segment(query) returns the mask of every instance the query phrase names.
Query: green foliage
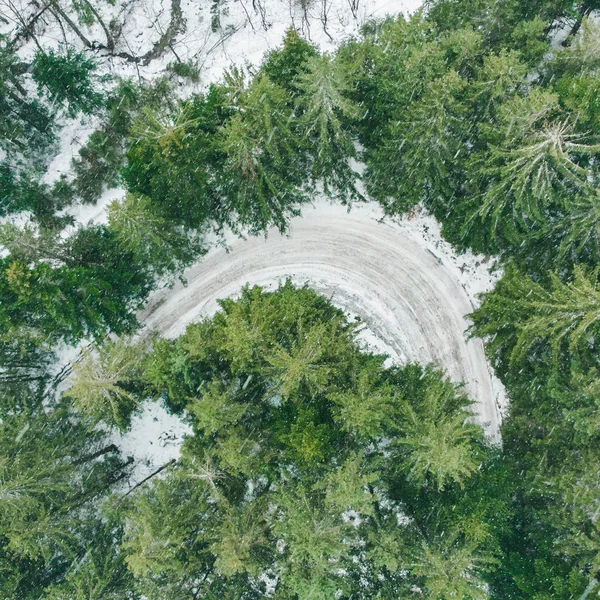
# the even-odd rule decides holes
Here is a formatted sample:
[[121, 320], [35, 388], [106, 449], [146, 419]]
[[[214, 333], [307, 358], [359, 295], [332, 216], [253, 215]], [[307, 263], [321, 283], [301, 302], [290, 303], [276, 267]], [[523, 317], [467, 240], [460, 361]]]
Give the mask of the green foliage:
[[300, 144], [290, 127], [291, 111], [287, 103], [288, 95], [286, 91], [270, 81], [266, 76], [257, 76], [250, 85], [232, 98], [238, 111], [223, 127], [219, 136], [219, 148], [227, 156], [214, 183], [224, 196], [225, 210], [221, 221], [236, 230], [245, 227], [252, 233], [263, 231], [274, 225], [281, 231], [285, 231], [289, 217], [299, 214], [297, 205], [308, 200], [299, 187], [304, 178], [303, 157], [299, 152]]
[[167, 67], [172, 73], [180, 77], [189, 79], [191, 82], [198, 83], [200, 79], [200, 72], [198, 67], [192, 60], [184, 62], [176, 62], [170, 63]]
[[373, 439], [377, 439], [385, 423], [397, 408], [395, 404], [394, 392], [392, 388], [386, 386], [382, 386], [380, 382], [376, 380], [377, 374], [370, 368], [359, 372], [350, 386], [342, 391], [332, 394], [331, 399], [337, 406], [335, 417], [344, 428], [358, 436]]
[[529, 65], [538, 65], [543, 58], [545, 53], [549, 50], [550, 41], [546, 33], [546, 23], [541, 16], [536, 16], [529, 20], [524, 20], [517, 23], [511, 33], [511, 44], [519, 53], [522, 60]]
[[316, 487], [325, 490], [325, 506], [330, 510], [336, 510], [340, 513], [350, 509], [366, 516], [374, 516], [376, 497], [371, 488], [379, 480], [376, 472], [369, 473], [364, 454], [355, 454], [349, 456], [345, 462], [336, 470], [330, 473], [323, 481], [318, 483]]
[[306, 63], [306, 72], [299, 75], [297, 81], [298, 94], [296, 103], [302, 114], [300, 121], [300, 134], [306, 138], [313, 148], [314, 158], [312, 159], [313, 179], [322, 181], [325, 194], [339, 196], [342, 201], [361, 197], [354, 186], [358, 175], [349, 165], [348, 160], [356, 156], [352, 136], [346, 122], [359, 118], [360, 109], [346, 97], [351, 88], [340, 64], [328, 55], [311, 57]]
[[[582, 16], [597, 6], [597, 0], [586, 0], [577, 4], [567, 0], [528, 0], [524, 2], [515, 2], [511, 0], [478, 0], [468, 3], [458, 0], [426, 0], [425, 5], [429, 19], [444, 31], [469, 25], [480, 29], [488, 46], [497, 50], [515, 46], [519, 38], [521, 28], [530, 29], [531, 36], [527, 42], [536, 44], [541, 36], [540, 27], [534, 21], [540, 21], [544, 26], [546, 31], [556, 29], [565, 21], [581, 21]], [[531, 53], [532, 64], [537, 66], [538, 53]], [[523, 53], [527, 56], [527, 50]]]
[[185, 230], [182, 226], [172, 223], [159, 213], [148, 198], [131, 194], [122, 201], [114, 201], [108, 208], [109, 226], [114, 233], [119, 244], [124, 250], [132, 254], [136, 263], [144, 266], [156, 276], [171, 276], [181, 272], [205, 252], [204, 242], [196, 232]]
[[85, 146], [80, 149], [78, 158], [73, 160], [73, 166], [75, 174], [74, 184], [77, 195], [83, 203], [93, 204], [99, 199], [106, 185], [110, 187], [117, 183], [117, 173], [122, 161], [122, 152], [106, 130], [98, 129], [91, 134]]
[[[115, 579], [126, 577], [126, 573], [115, 574], [118, 561], [110, 528], [100, 523], [93, 508], [95, 502], [103, 498], [113, 485], [128, 474], [127, 463], [120, 458], [117, 447], [106, 443], [104, 435], [61, 403], [39, 396], [36, 403], [30, 396], [29, 402], [17, 411], [2, 411], [0, 458], [0, 529], [2, 574], [0, 578], [0, 592], [3, 597], [30, 600], [41, 597], [46, 587], [55, 587], [55, 591], [68, 588], [65, 577], [79, 588], [87, 576], [108, 593], [116, 584]], [[77, 574], [72, 572], [72, 566], [81, 562], [82, 570]], [[105, 568], [101, 577], [97, 569], [102, 563]], [[105, 550], [99, 563], [100, 543]], [[96, 566], [96, 577], [92, 573], [92, 561]], [[5, 387], [3, 395], [11, 393]], [[94, 593], [89, 587], [87, 593]]]
[[124, 165], [128, 139], [132, 132], [134, 122], [144, 111], [171, 110], [173, 106], [171, 85], [166, 78], [159, 78], [150, 85], [142, 82], [135, 84], [129, 80], [119, 80], [113, 90], [107, 95], [105, 120], [100, 128], [92, 133], [84, 147], [80, 149], [79, 156], [73, 159], [73, 169], [75, 173], [73, 184], [78, 197], [83, 203], [93, 203], [97, 201], [106, 187], [114, 187], [121, 183], [119, 171]]
[[164, 216], [174, 222], [196, 228], [205, 226], [213, 221], [221, 222], [226, 218], [209, 186], [211, 166], [219, 163], [223, 158], [216, 145], [217, 134], [227, 112], [224, 106], [225, 99], [222, 90], [213, 87], [206, 97], [196, 97], [181, 104], [175, 113], [167, 116], [159, 114], [156, 109], [148, 108], [142, 111], [142, 115], [134, 124], [132, 131], [134, 141], [127, 151], [127, 164], [123, 171], [123, 176], [130, 191], [149, 197]]
[[455, 387], [447, 381], [440, 380], [435, 374], [426, 372], [422, 375], [429, 378], [429, 383], [424, 394], [419, 398], [410, 397], [401, 407], [402, 422], [400, 428], [402, 434], [394, 443], [398, 448], [398, 456], [409, 480], [419, 485], [429, 482], [441, 491], [448, 485], [457, 484], [462, 487], [463, 483], [477, 471], [481, 464], [477, 449], [477, 442], [481, 440], [481, 431], [479, 427], [466, 422], [469, 416], [465, 409], [469, 404], [469, 400], [459, 395]]
[[420, 201], [432, 202], [451, 194], [459, 179], [463, 178], [463, 160], [467, 152], [466, 144], [472, 125], [469, 121], [467, 102], [468, 77], [481, 58], [481, 38], [471, 30], [466, 29], [442, 36], [441, 41], [431, 37], [427, 24], [419, 14], [407, 22], [402, 17], [396, 21], [385, 21], [373, 39], [368, 38], [361, 49], [364, 55], [358, 65], [353, 55], [357, 52], [352, 46], [348, 47], [349, 70], [358, 79], [356, 100], [364, 105], [365, 115], [360, 125], [360, 139], [366, 148], [365, 157], [367, 165], [366, 182], [369, 193], [383, 204], [388, 212], [397, 213], [408, 209]]
[[272, 82], [286, 90], [294, 96], [298, 90], [296, 83], [297, 78], [308, 71], [308, 60], [318, 56], [316, 48], [299, 35], [295, 29], [290, 28], [286, 32], [281, 49], [271, 51], [266, 56], [261, 69]]
[[124, 557], [115, 544], [115, 540], [120, 538], [122, 534], [122, 527], [117, 523], [110, 522], [106, 524], [98, 523], [92, 533], [94, 537], [84, 556], [79, 560], [77, 568], [67, 572], [63, 581], [53, 584], [47, 589], [44, 598], [51, 600], [123, 600], [123, 598], [137, 598], [131, 591], [133, 587], [133, 579], [124, 562]]
[[0, 147], [10, 156], [22, 154], [31, 157], [37, 150], [43, 150], [54, 138], [54, 125], [48, 111], [37, 99], [29, 97], [25, 85], [24, 73], [26, 69], [19, 59], [14, 48], [8, 41], [5, 36], [0, 35]]
[[595, 429], [597, 407], [595, 399], [597, 354], [594, 342], [596, 327], [597, 274], [576, 265], [571, 278], [565, 281], [551, 271], [544, 281], [536, 282], [514, 268], [509, 268], [492, 293], [486, 295], [480, 308], [473, 314], [474, 332], [485, 337], [488, 350], [513, 397], [510, 417], [503, 427], [506, 460], [520, 482], [516, 489], [518, 500], [513, 532], [504, 541], [510, 552], [510, 560], [503, 566], [508, 578], [498, 584], [500, 588], [509, 584], [515, 588], [514, 597], [554, 598], [569, 595], [581, 596], [589, 581], [587, 573], [595, 571], [599, 553], [595, 511], [597, 504]]
[[52, 50], [45, 52], [41, 51], [37, 53], [32, 64], [32, 73], [40, 93], [43, 89], [52, 101], [61, 104], [66, 104], [69, 115], [74, 116], [79, 112], [90, 114], [99, 108], [103, 102], [103, 95], [96, 90], [96, 83], [94, 75], [96, 63], [86, 57], [84, 53], [79, 53], [68, 47], [64, 53], [57, 53]]
[[137, 408], [138, 400], [131, 390], [131, 386], [140, 379], [139, 365], [146, 351], [144, 344], [140, 342], [134, 343], [130, 338], [121, 338], [114, 341], [106, 339], [95, 352], [89, 349], [83, 353], [77, 361], [73, 363], [71, 385], [65, 393], [74, 400], [75, 406], [93, 419], [126, 429], [129, 424], [132, 412]]
[[[49, 262], [43, 247], [32, 251], [41, 257], [36, 262], [26, 262], [23, 248], [17, 250], [16, 255], [3, 258], [0, 264], [0, 296], [2, 300], [0, 319], [4, 331], [19, 338], [19, 331], [30, 331], [47, 343], [54, 343], [60, 340], [74, 342], [88, 336], [101, 336], [109, 330], [119, 334], [129, 330], [137, 324], [133, 310], [147, 294], [150, 282], [147, 274], [135, 265], [129, 255], [115, 243], [114, 236], [106, 227], [98, 226], [80, 230], [69, 240], [68, 249], [59, 243], [50, 256], [55, 261]], [[45, 237], [40, 237], [34, 243], [44, 243]], [[31, 257], [32, 249], [26, 250]]]
[[[0, 41], [0, 216], [28, 210], [36, 222], [22, 229], [5, 223], [0, 229], [0, 241], [9, 253], [0, 262], [0, 428], [0, 596], [10, 598], [252, 599], [266, 596], [264, 576], [274, 577], [276, 598], [296, 600], [396, 598], [549, 600], [580, 597], [600, 567], [598, 516], [598, 261], [600, 257], [598, 195], [600, 27], [585, 16], [598, 7], [598, 1], [542, 0], [432, 0], [414, 16], [370, 24], [334, 55], [321, 55], [292, 29], [250, 80], [234, 68], [204, 95], [177, 102], [166, 76], [150, 87], [121, 80], [105, 99], [98, 93], [94, 62], [72, 50], [36, 54], [31, 72], [45, 98], [29, 96], [27, 67], [3, 37]], [[220, 313], [189, 328], [179, 340], [154, 340], [148, 353], [127, 341], [109, 342], [77, 366], [72, 394], [83, 413], [43, 397], [55, 344], [129, 331], [136, 325], [134, 313], [157, 278], [169, 280], [204, 252], [201, 237], [208, 229], [258, 233], [275, 226], [283, 231], [315, 188], [346, 201], [360, 197], [349, 159], [364, 159], [366, 190], [394, 217], [421, 203], [441, 221], [444, 236], [458, 247], [499, 255], [506, 274], [474, 313], [472, 334], [481, 336], [512, 401], [503, 428], [503, 450], [490, 448], [472, 421], [466, 396], [438, 372], [414, 365], [385, 370], [382, 358], [361, 352], [341, 311], [307, 289], [295, 290], [289, 282], [273, 293], [246, 288], [238, 301], [222, 300]], [[98, 503], [113, 483], [126, 475], [125, 465], [91, 425], [99, 420], [123, 426], [145, 394], [162, 398], [193, 425], [178, 465], [105, 509], [105, 521], [98, 519]], [[103, 122], [74, 160], [75, 179], [44, 185], [40, 176], [55, 129], [45, 103], [63, 104], [70, 116], [104, 110]], [[123, 179], [131, 194], [109, 208], [109, 225], [82, 229], [66, 240], [58, 231], [69, 219], [56, 214], [75, 197], [90, 203]], [[187, 62], [171, 66], [175, 75], [196, 77]], [[550, 46], [551, 35], [566, 25], [567, 40]], [[92, 5], [75, 3], [83, 19], [93, 20]]]
[[211, 435], [216, 433], [239, 422], [249, 408], [242, 404], [232, 402], [233, 391], [224, 389], [222, 384], [217, 382], [211, 382], [205, 389], [201, 399], [196, 399], [189, 404], [187, 408], [189, 412], [193, 415], [196, 427], [206, 434]]
[[215, 556], [215, 561], [214, 565], [217, 572], [224, 577], [231, 577], [239, 573], [248, 573], [255, 576], [260, 573], [260, 563], [255, 559], [260, 553], [261, 547], [267, 544], [266, 523], [264, 517], [266, 507], [260, 502], [249, 502], [238, 508], [229, 508], [225, 513], [216, 534], [216, 538], [209, 548]]
[[[367, 191], [392, 215], [401, 214], [421, 202], [441, 220], [443, 234], [454, 244], [490, 254], [501, 251], [539, 274], [544, 265], [570, 269], [576, 262], [595, 263], [595, 191], [598, 182], [597, 159], [596, 97], [598, 28], [588, 20], [566, 3], [527, 3], [526, 9], [514, 3], [481, 1], [467, 6], [462, 2], [442, 0], [428, 3], [427, 12], [414, 14], [410, 19], [387, 20], [364, 30], [363, 39], [343, 46], [335, 59], [354, 84], [348, 96], [364, 109], [362, 120], [356, 124], [367, 165], [365, 180]], [[575, 19], [574, 34], [581, 22], [580, 34], [549, 54], [549, 22], [558, 15]]]
[[55, 218], [55, 213], [71, 202], [71, 192], [60, 180], [51, 187], [44, 183], [39, 182], [33, 175], [24, 171], [19, 172], [15, 169], [11, 169], [7, 164], [0, 163], [0, 180], [2, 187], [0, 191], [0, 214], [7, 215], [24, 211], [30, 211], [38, 222], [51, 228], [65, 219]]
[[284, 517], [276, 521], [273, 528], [276, 535], [280, 536], [287, 546], [285, 552], [289, 561], [295, 565], [296, 569], [306, 569], [310, 572], [320, 573], [330, 571], [330, 563], [338, 560], [349, 552], [343, 541], [344, 527], [342, 523], [334, 519], [332, 515], [325, 513], [319, 505], [315, 505], [315, 501], [306, 495], [305, 491], [301, 488], [291, 490], [292, 494], [281, 494], [277, 500]]
[[10, 254], [13, 259], [29, 263], [37, 261], [43, 258], [58, 260], [64, 260], [67, 253], [66, 244], [60, 239], [60, 232], [52, 229], [36, 228], [30, 225], [25, 225], [22, 229], [12, 222], [0, 223], [0, 243]]
[[[274, 292], [245, 287], [239, 300], [221, 300], [221, 312], [190, 327], [179, 340], [158, 342], [141, 369], [148, 386], [176, 410], [184, 409], [196, 433], [184, 441], [181, 461], [166, 477], [138, 492], [127, 510], [126, 559], [144, 593], [157, 598], [179, 586], [182, 594], [194, 592], [210, 597], [216, 588], [225, 597], [252, 597], [261, 593], [255, 582], [258, 574], [277, 574], [275, 597], [317, 599], [340, 593], [342, 598], [399, 595], [414, 586], [431, 589], [431, 597], [482, 597], [477, 595], [497, 553], [493, 527], [503, 527], [503, 500], [498, 500], [489, 511], [479, 505], [483, 496], [479, 485], [494, 488], [495, 471], [487, 469], [491, 455], [478, 428], [465, 422], [469, 401], [437, 371], [413, 365], [389, 370], [382, 367], [383, 358], [362, 352], [354, 341], [355, 328], [325, 299], [306, 288], [295, 289], [289, 281]], [[457, 439], [444, 439], [446, 464], [422, 470], [432, 485], [415, 489], [406, 478], [402, 461], [423, 447], [441, 464], [440, 454], [429, 450], [428, 435], [436, 427], [446, 433], [448, 423]], [[446, 529], [465, 532], [451, 539], [428, 532]], [[423, 545], [421, 528], [433, 537], [430, 545]], [[413, 425], [419, 421], [435, 424], [424, 431]]]
[[[126, 540], [123, 548], [126, 552], [126, 561], [129, 568], [134, 575], [141, 578], [148, 573], [152, 573], [158, 578], [172, 575], [181, 576], [191, 584], [206, 568], [203, 558], [202, 528], [208, 526], [213, 511], [207, 501], [206, 491], [200, 486], [193, 486], [191, 480], [177, 475], [166, 481], [158, 481], [145, 493], [136, 495], [133, 503], [131, 516], [136, 515], [135, 519], [129, 519]], [[198, 556], [194, 551], [195, 547], [199, 549]]]
[[551, 65], [551, 69], [556, 72], [566, 75], [576, 76], [580, 74], [597, 72], [600, 65], [600, 61], [598, 58], [598, 51], [600, 48], [600, 26], [593, 19], [585, 18], [581, 24], [581, 30], [577, 36], [571, 40], [571, 43], [558, 53], [556, 59], [556, 64]]
[[494, 228], [498, 228], [503, 220], [510, 217], [522, 223], [527, 220], [544, 221], [551, 205], [560, 203], [562, 198], [587, 192], [592, 173], [581, 165], [581, 161], [600, 152], [600, 144], [586, 143], [583, 135], [574, 133], [571, 126], [565, 121], [546, 124], [542, 129], [534, 129], [536, 123], [530, 123], [531, 130], [525, 130], [520, 140], [514, 128], [510, 130], [511, 140], [508, 146], [493, 147], [484, 168], [490, 179], [489, 187], [484, 193], [477, 215], [482, 218], [491, 217]]
[[515, 366], [534, 351], [540, 353], [549, 352], [556, 365], [568, 354], [579, 352], [586, 354], [593, 351], [593, 339], [600, 316], [600, 296], [597, 283], [597, 271], [587, 273], [576, 265], [573, 280], [565, 284], [556, 274], [549, 273], [549, 286], [543, 286], [513, 269], [509, 269], [494, 291], [487, 296], [479, 309], [473, 313], [473, 334], [491, 337], [489, 346], [494, 356], [507, 361], [507, 366]]
[[481, 585], [481, 581], [478, 577], [478, 573], [494, 564], [496, 560], [491, 556], [478, 552], [477, 544], [465, 542], [461, 533], [456, 531], [444, 532], [444, 536], [431, 541], [422, 540], [410, 554], [408, 565], [419, 576], [423, 578], [427, 598], [439, 600], [449, 600], [455, 598], [460, 598], [466, 600], [484, 600], [489, 597], [487, 592]]
[[302, 321], [299, 321], [298, 328], [299, 343], [295, 343], [289, 351], [279, 345], [267, 356], [267, 361], [271, 368], [270, 372], [274, 378], [280, 382], [279, 392], [284, 399], [297, 394], [303, 387], [313, 394], [317, 393], [325, 389], [329, 382], [329, 369], [324, 360], [328, 353], [328, 346], [336, 343], [336, 337], [337, 322], [333, 322], [331, 327], [319, 325], [313, 327], [305, 333]]

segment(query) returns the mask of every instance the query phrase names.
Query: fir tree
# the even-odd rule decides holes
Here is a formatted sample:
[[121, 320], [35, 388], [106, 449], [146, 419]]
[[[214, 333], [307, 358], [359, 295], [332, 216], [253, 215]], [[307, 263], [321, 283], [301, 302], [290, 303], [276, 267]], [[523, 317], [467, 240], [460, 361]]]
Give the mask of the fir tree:
[[566, 354], [580, 352], [585, 355], [593, 346], [593, 335], [596, 330], [599, 317], [600, 297], [597, 286], [597, 272], [587, 272], [576, 265], [572, 282], [563, 282], [557, 274], [549, 273], [549, 286], [541, 285], [513, 269], [508, 270], [496, 290], [488, 295], [479, 309], [473, 314], [474, 320], [473, 332], [478, 335], [491, 337], [489, 346], [493, 354], [513, 365], [517, 364], [533, 351], [539, 352], [550, 351], [553, 360], [557, 365]]
[[353, 139], [347, 123], [360, 117], [360, 108], [347, 98], [350, 87], [342, 65], [327, 54], [307, 60], [305, 73], [298, 76], [297, 83], [299, 93], [296, 100], [297, 107], [301, 111], [300, 124], [300, 133], [307, 138], [314, 147], [312, 165], [314, 180], [322, 180], [325, 193], [337, 196], [343, 201], [361, 197], [354, 186], [358, 175], [350, 166], [348, 161], [356, 156]]
[[174, 224], [160, 214], [149, 198], [130, 194], [121, 202], [115, 201], [108, 208], [110, 228], [115, 232], [119, 245], [134, 256], [136, 263], [144, 265], [156, 276], [171, 276], [181, 272], [201, 256], [205, 250], [201, 235], [194, 231], [187, 230], [180, 225]]
[[464, 409], [469, 403], [463, 396], [462, 401], [456, 402], [456, 391], [449, 382], [441, 380], [432, 380], [429, 385], [422, 401], [418, 406], [412, 399], [407, 399], [400, 408], [401, 418], [399, 425], [402, 434], [394, 443], [408, 480], [420, 485], [429, 482], [440, 490], [451, 484], [463, 485], [465, 481], [476, 472], [479, 466], [477, 443], [480, 437], [479, 428], [467, 422], [469, 415]]
[[85, 57], [84, 53], [78, 53], [67, 47], [65, 52], [60, 54], [50, 50], [46, 52], [41, 51], [36, 54], [32, 66], [33, 77], [37, 84], [39, 92], [45, 91], [53, 103], [66, 104], [69, 115], [73, 117], [80, 111], [85, 114], [89, 114], [97, 110], [103, 103], [103, 95], [97, 91], [93, 75], [96, 68], [95, 62]]
[[140, 380], [139, 366], [147, 349], [142, 342], [134, 342], [129, 338], [125, 337], [115, 340], [106, 339], [96, 350], [88, 348], [72, 366], [71, 384], [66, 393], [80, 410], [96, 420], [124, 429], [128, 426], [131, 416], [140, 401], [131, 388]]

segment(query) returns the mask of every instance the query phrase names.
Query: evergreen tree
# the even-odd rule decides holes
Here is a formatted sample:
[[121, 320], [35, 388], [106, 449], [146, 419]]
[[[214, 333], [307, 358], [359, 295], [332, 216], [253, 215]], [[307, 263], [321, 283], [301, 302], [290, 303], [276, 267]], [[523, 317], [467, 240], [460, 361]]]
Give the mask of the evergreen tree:
[[[204, 587], [203, 581], [210, 571], [212, 561], [208, 553], [207, 542], [208, 530], [214, 521], [215, 507], [210, 504], [206, 487], [192, 479], [175, 475], [166, 480], [158, 480], [151, 486], [134, 497], [123, 549], [126, 553], [125, 560], [130, 570], [137, 579], [141, 592], [152, 600], [158, 600], [167, 590], [175, 598], [190, 596], [197, 585]], [[157, 587], [159, 593], [152, 593]]]
[[508, 217], [520, 222], [533, 221], [545, 221], [548, 217], [548, 209], [553, 205], [561, 203], [563, 198], [569, 195], [585, 192], [594, 173], [583, 165], [581, 161], [600, 152], [600, 144], [586, 143], [583, 135], [574, 133], [567, 121], [548, 123], [541, 129], [525, 130], [521, 139], [513, 128], [509, 130], [510, 140], [506, 146], [492, 148], [484, 168], [490, 177], [490, 185], [483, 195], [481, 206], [476, 214], [483, 218], [492, 217], [495, 230]]
[[109, 227], [115, 232], [119, 245], [134, 256], [137, 264], [143, 265], [157, 277], [172, 276], [181, 272], [206, 251], [200, 235], [196, 232], [187, 230], [181, 225], [173, 224], [160, 213], [149, 198], [130, 194], [121, 202], [115, 201], [108, 207], [109, 219]]
[[336, 418], [344, 428], [358, 436], [372, 439], [376, 439], [381, 433], [397, 411], [398, 398], [394, 396], [393, 388], [381, 385], [377, 378], [378, 373], [368, 368], [359, 372], [352, 386], [331, 395], [331, 399], [337, 405]]
[[432, 541], [424, 540], [411, 552], [409, 565], [412, 571], [423, 580], [426, 598], [441, 600], [448, 600], [454, 598], [460, 598], [466, 600], [484, 600], [489, 597], [481, 575], [482, 570], [489, 569], [490, 565], [494, 563], [493, 557], [477, 551], [476, 545], [462, 540], [460, 532], [450, 531]]
[[290, 93], [292, 100], [298, 92], [297, 81], [298, 77], [307, 72], [308, 68], [307, 64], [310, 59], [319, 56], [315, 47], [299, 35], [295, 29], [289, 28], [285, 34], [281, 48], [269, 52], [266, 56], [261, 69], [273, 83], [283, 88]]
[[136, 396], [131, 390], [140, 379], [139, 367], [146, 350], [143, 342], [134, 342], [129, 338], [125, 337], [115, 340], [106, 340], [94, 350], [88, 348], [72, 366], [73, 373], [70, 386], [66, 394], [73, 399], [76, 407], [95, 420], [126, 429], [129, 424], [132, 412], [137, 408], [138, 400]]
[[473, 313], [474, 324], [473, 333], [490, 338], [489, 347], [503, 366], [515, 365], [533, 351], [540, 353], [551, 351], [552, 360], [557, 363], [566, 356], [577, 351], [586, 355], [593, 350], [593, 336], [597, 327], [600, 298], [597, 286], [597, 272], [587, 273], [576, 265], [572, 282], [563, 282], [557, 274], [549, 273], [550, 285], [544, 286], [524, 276], [515, 269], [509, 269], [494, 291], [487, 296], [479, 309]]
[[270, 376], [281, 383], [279, 391], [284, 399], [297, 394], [301, 387], [305, 386], [309, 393], [317, 393], [323, 391], [329, 383], [329, 369], [324, 362], [327, 350], [328, 336], [334, 338], [336, 325], [334, 321], [332, 335], [325, 326], [314, 326], [305, 333], [303, 324], [299, 322], [298, 327], [300, 342], [294, 345], [289, 352], [284, 348], [280, 346], [274, 349], [267, 357], [267, 362], [270, 366]]
[[216, 144], [217, 132], [228, 116], [223, 90], [213, 86], [206, 96], [195, 96], [167, 113], [164, 108], [153, 106], [146, 108], [132, 126], [132, 142], [127, 151], [127, 164], [123, 170], [123, 175], [129, 191], [149, 197], [160, 215], [177, 224], [200, 229], [214, 223], [220, 227], [228, 216], [226, 210], [221, 207], [220, 196], [215, 196], [215, 190], [211, 183], [211, 171], [223, 162], [223, 155]]
[[219, 574], [225, 577], [230, 577], [238, 573], [248, 573], [254, 576], [258, 575], [260, 571], [260, 563], [257, 559], [262, 549], [267, 547], [267, 536], [265, 516], [266, 507], [262, 501], [247, 502], [242, 507], [233, 507], [225, 505], [224, 514], [215, 535], [215, 541], [211, 544], [210, 549], [215, 555], [214, 567]]
[[348, 161], [356, 156], [353, 139], [347, 122], [360, 116], [360, 109], [346, 97], [351, 88], [341, 66], [332, 56], [326, 55], [311, 57], [306, 64], [306, 72], [298, 76], [297, 85], [299, 92], [296, 103], [301, 112], [300, 123], [300, 133], [309, 140], [314, 155], [312, 160], [313, 180], [323, 180], [325, 193], [338, 196], [343, 202], [361, 197], [355, 186], [355, 181], [358, 175], [351, 167]]
[[84, 556], [79, 559], [76, 567], [66, 573], [63, 580], [52, 585], [47, 589], [44, 598], [51, 600], [122, 600], [126, 598], [130, 600], [141, 598], [134, 590], [134, 581], [124, 562], [124, 557], [115, 542], [121, 539], [123, 526], [112, 517], [107, 523], [94, 523], [94, 527], [87, 532], [93, 541], [88, 547]]
[[[63, 403], [56, 403], [50, 398], [37, 396], [37, 402], [30, 397], [25, 405], [13, 404], [12, 410], [2, 412], [0, 459], [0, 536], [2, 540], [0, 588], [3, 597], [30, 599], [39, 598], [48, 586], [60, 585], [76, 563], [84, 563], [93, 551], [95, 537], [107, 541], [94, 506], [119, 481], [128, 475], [130, 461], [125, 461], [119, 456], [118, 448], [105, 440], [104, 434], [79, 417]], [[112, 576], [105, 572], [105, 587], [110, 588], [109, 580]]]
[[81, 229], [69, 239], [68, 250], [61, 242], [54, 250], [54, 260], [64, 253], [62, 262], [50, 262], [46, 256], [30, 264], [18, 255], [24, 251], [13, 244], [16, 254], [0, 260], [0, 295], [2, 299], [0, 318], [3, 330], [16, 338], [37, 339], [44, 344], [53, 344], [60, 340], [70, 342], [112, 331], [118, 334], [132, 329], [136, 323], [134, 311], [149, 291], [150, 277], [114, 240], [114, 234], [104, 225]]
[[[140, 591], [149, 598], [197, 596], [259, 597], [265, 592], [258, 582], [262, 576], [275, 577], [275, 597], [295, 599], [394, 597], [409, 592], [416, 585], [434, 597], [483, 597], [477, 593], [491, 568], [495, 547], [494, 527], [503, 527], [503, 499], [485, 502], [481, 486], [494, 488], [488, 450], [478, 427], [466, 423], [468, 400], [437, 371], [412, 365], [389, 370], [382, 367], [383, 357], [366, 354], [352, 341], [355, 330], [329, 302], [306, 288], [294, 289], [289, 281], [273, 293], [244, 287], [240, 299], [221, 301], [222, 312], [190, 327], [178, 341], [158, 342], [142, 368], [149, 384], [175, 411], [185, 407], [195, 434], [185, 439], [180, 462], [161, 479], [136, 492], [126, 509], [128, 526], [123, 549]], [[408, 485], [403, 460], [409, 462], [417, 452], [431, 456], [421, 474], [431, 485]], [[463, 531], [447, 543], [439, 531]], [[416, 531], [427, 531], [428, 546]], [[431, 429], [442, 432], [431, 443]], [[480, 468], [490, 479], [479, 480]], [[438, 452], [439, 438], [447, 452]], [[456, 438], [443, 437], [450, 428]]]
[[441, 490], [453, 483], [461, 485], [480, 467], [476, 443], [480, 437], [480, 429], [466, 422], [469, 416], [464, 408], [470, 403], [464, 396], [462, 401], [456, 402], [457, 392], [447, 381], [432, 381], [421, 403], [417, 404], [409, 400], [402, 407], [401, 437], [394, 442], [398, 449], [398, 455], [407, 474], [407, 479], [419, 485], [429, 482]]
[[32, 64], [32, 75], [38, 86], [39, 92], [45, 91], [53, 103], [66, 104], [69, 115], [73, 117], [80, 111], [86, 114], [90, 114], [99, 108], [103, 102], [103, 95], [95, 89], [95, 83], [93, 75], [96, 64], [82, 53], [78, 53], [67, 47], [65, 52], [60, 54], [50, 50], [46, 52], [41, 51], [36, 54]]
[[46, 108], [42, 106], [38, 100], [29, 96], [25, 87], [26, 83], [24, 75], [27, 67], [19, 60], [14, 48], [8, 41], [5, 36], [0, 36], [0, 114], [1, 118], [0, 127], [0, 147], [11, 157], [21, 153], [29, 154], [31, 149], [41, 149], [53, 140], [54, 124]]
[[301, 487], [279, 495], [278, 500], [279, 507], [283, 514], [281, 519], [275, 521], [273, 528], [275, 534], [279, 536], [286, 544], [285, 552], [288, 559], [296, 571], [319, 574], [332, 573], [332, 565], [348, 554], [348, 547], [343, 543], [344, 525], [326, 512]]
[[303, 158], [298, 141], [290, 128], [291, 112], [287, 102], [288, 96], [286, 92], [263, 75], [256, 78], [247, 89], [237, 97], [233, 97], [238, 111], [224, 126], [220, 133], [220, 149], [227, 157], [217, 177], [216, 186], [223, 195], [227, 210], [226, 223], [235, 230], [246, 228], [252, 233], [267, 231], [270, 226], [277, 226], [282, 232], [286, 229], [289, 218], [299, 214], [297, 206], [307, 200], [299, 187], [303, 180]]

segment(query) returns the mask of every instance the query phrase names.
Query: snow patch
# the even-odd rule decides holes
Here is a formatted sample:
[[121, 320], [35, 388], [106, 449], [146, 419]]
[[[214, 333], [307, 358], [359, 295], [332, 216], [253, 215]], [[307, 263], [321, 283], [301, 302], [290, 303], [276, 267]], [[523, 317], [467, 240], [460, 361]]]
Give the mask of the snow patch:
[[168, 462], [179, 457], [181, 445], [185, 436], [192, 433], [191, 427], [181, 418], [168, 412], [159, 402], [146, 401], [142, 406], [141, 411], [133, 417], [130, 430], [125, 433], [113, 433], [110, 441], [119, 447], [123, 457], [133, 456], [134, 460], [134, 469], [129, 481], [131, 487], [136, 484]]

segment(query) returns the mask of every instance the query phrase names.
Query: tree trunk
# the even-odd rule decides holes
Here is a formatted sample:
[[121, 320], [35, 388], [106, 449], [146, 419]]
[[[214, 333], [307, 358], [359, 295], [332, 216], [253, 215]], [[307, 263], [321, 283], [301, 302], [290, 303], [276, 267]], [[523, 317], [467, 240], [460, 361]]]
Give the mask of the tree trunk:
[[74, 465], [80, 465], [95, 459], [106, 454], [110, 452], [118, 452], [119, 448], [114, 444], [111, 444], [89, 455], [83, 457], [73, 462]]
[[572, 41], [574, 37], [578, 32], [581, 27], [584, 18], [590, 15], [593, 9], [589, 7], [582, 6], [579, 12], [580, 12], [579, 16], [576, 20], [569, 33], [565, 39], [561, 44], [563, 46], [568, 46]]
[[[85, 36], [77, 26], [70, 18], [62, 9], [58, 4], [57, 0], [53, 0], [51, 4], [55, 10], [64, 20], [80, 39], [87, 48], [92, 48], [92, 44]], [[50, 7], [51, 12], [56, 15]]]
[[149, 480], [170, 466], [176, 463], [176, 459], [172, 459], [160, 467], [155, 471], [141, 481], [135, 485], [123, 495], [121, 499], [131, 494], [133, 491], [141, 486]]
[[25, 88], [23, 87], [15, 76], [13, 76], [9, 79], [17, 91], [25, 98], [27, 97], [27, 92]]
[[115, 44], [114, 39], [111, 34], [110, 31], [97, 11], [94, 7], [89, 0], [84, 0], [85, 4], [88, 6], [103, 29], [105, 33], [107, 41], [107, 49], [112, 52], [114, 48]]

